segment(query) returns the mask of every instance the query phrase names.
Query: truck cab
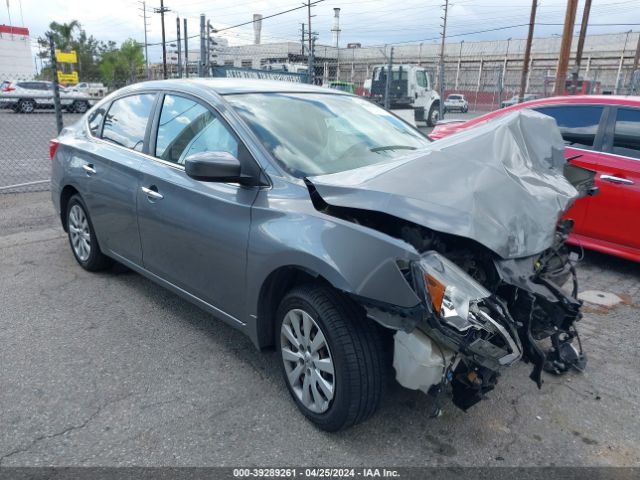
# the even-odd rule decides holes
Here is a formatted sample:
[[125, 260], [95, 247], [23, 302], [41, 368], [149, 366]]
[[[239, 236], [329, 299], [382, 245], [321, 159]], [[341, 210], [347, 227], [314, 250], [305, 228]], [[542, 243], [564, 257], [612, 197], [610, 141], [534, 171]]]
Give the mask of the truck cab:
[[[389, 108], [398, 110], [405, 109], [413, 109], [415, 122], [426, 122], [428, 126], [434, 126], [439, 118], [439, 109], [440, 99], [438, 94], [432, 87], [430, 76], [426, 69], [416, 65], [401, 64], [391, 66], [391, 78], [389, 88]], [[374, 66], [372, 71], [370, 95], [373, 100], [380, 104], [384, 104], [384, 98], [387, 80], [388, 66], [384, 65]]]

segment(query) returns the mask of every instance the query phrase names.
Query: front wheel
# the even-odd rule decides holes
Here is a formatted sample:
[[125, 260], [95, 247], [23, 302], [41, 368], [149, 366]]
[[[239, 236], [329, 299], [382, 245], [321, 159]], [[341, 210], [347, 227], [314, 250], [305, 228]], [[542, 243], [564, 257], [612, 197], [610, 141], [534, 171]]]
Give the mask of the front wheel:
[[439, 119], [439, 106], [438, 104], [434, 104], [430, 107], [429, 112], [427, 118], [427, 125], [430, 127], [434, 127], [438, 121]]
[[74, 101], [74, 102], [70, 111], [81, 114], [86, 112], [88, 109], [88, 105], [86, 101]]
[[381, 399], [385, 376], [384, 351], [381, 331], [351, 300], [329, 287], [312, 285], [306, 285], [292, 289], [283, 299], [278, 309], [277, 344], [282, 360], [281, 365], [287, 388], [300, 411], [312, 422], [324, 431], [336, 431], [350, 427], [367, 419], [376, 411]]

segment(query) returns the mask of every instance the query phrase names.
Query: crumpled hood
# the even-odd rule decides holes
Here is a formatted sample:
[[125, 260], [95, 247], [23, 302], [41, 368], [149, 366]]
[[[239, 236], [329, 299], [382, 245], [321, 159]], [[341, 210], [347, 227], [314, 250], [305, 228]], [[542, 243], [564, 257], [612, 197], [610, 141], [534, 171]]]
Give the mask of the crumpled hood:
[[529, 110], [521, 110], [436, 142], [427, 148], [393, 161], [333, 174], [308, 177], [324, 201], [330, 205], [383, 212], [437, 231], [474, 239], [504, 258], [517, 258], [539, 253], [552, 245], [558, 220], [578, 196], [578, 192], [562, 173], [565, 164], [563, 140], [554, 118]]

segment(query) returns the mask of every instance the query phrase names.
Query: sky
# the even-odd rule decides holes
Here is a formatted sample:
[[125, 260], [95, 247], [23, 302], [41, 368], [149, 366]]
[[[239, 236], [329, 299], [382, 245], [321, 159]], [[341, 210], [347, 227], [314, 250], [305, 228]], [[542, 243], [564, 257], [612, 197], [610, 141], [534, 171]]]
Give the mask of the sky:
[[[441, 30], [442, 0], [320, 0], [312, 9], [312, 28], [319, 34], [318, 44], [333, 44], [331, 31], [335, 7], [340, 7], [341, 47], [348, 42], [359, 42], [363, 45], [381, 45], [399, 42], [437, 42]], [[119, 43], [128, 38], [144, 42], [144, 27], [142, 3], [134, 0], [8, 0], [9, 8], [0, 1], [0, 23], [9, 24], [9, 14], [13, 25], [29, 27], [33, 42], [44, 33], [51, 21], [67, 22], [77, 19], [86, 31], [100, 40], [113, 40]], [[488, 40], [526, 37], [530, 11], [531, 0], [451, 0], [447, 33], [455, 37], [452, 41]], [[199, 14], [204, 13], [215, 28], [222, 29], [252, 20], [254, 12], [265, 16], [302, 6], [302, 0], [214, 0], [165, 0], [165, 6], [171, 10], [164, 15], [168, 42], [176, 38], [176, 15], [188, 19], [189, 36], [199, 32]], [[640, 31], [640, 15], [639, 0], [594, 0], [591, 12], [589, 33]], [[262, 42], [287, 41], [300, 41], [301, 22], [307, 22], [307, 7], [263, 20], [262, 31]], [[535, 37], [541, 37], [561, 34], [567, 0], [539, 0]], [[146, 4], [148, 29], [148, 44], [161, 42], [161, 16], [153, 10], [160, 7], [160, 0], [149, 0]], [[225, 30], [221, 34], [232, 44], [252, 43], [253, 39], [252, 25]], [[160, 46], [151, 46], [149, 50], [150, 61], [158, 61], [161, 56]], [[579, 31], [584, 0], [579, 0], [575, 32]]]

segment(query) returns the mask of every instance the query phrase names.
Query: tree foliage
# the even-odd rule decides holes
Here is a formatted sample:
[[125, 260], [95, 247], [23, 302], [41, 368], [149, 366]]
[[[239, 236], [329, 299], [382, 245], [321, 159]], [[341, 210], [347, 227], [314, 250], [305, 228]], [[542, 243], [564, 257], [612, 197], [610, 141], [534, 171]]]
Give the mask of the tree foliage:
[[[118, 48], [116, 42], [110, 41], [105, 42], [97, 40], [92, 35], [88, 35], [76, 19], [68, 23], [51, 22], [47, 33], [38, 39], [40, 50], [39, 56], [45, 60], [49, 60], [50, 50], [49, 36], [52, 37], [56, 48], [64, 52], [75, 50], [78, 57], [78, 64], [74, 66], [62, 64], [58, 66], [64, 71], [70, 71], [73, 67], [78, 71], [80, 81], [101, 81], [106, 84], [115, 87], [134, 82], [138, 79], [142, 72], [144, 61], [142, 46], [132, 39], [125, 40]], [[45, 78], [50, 77], [50, 67], [44, 67], [41, 76]]]

